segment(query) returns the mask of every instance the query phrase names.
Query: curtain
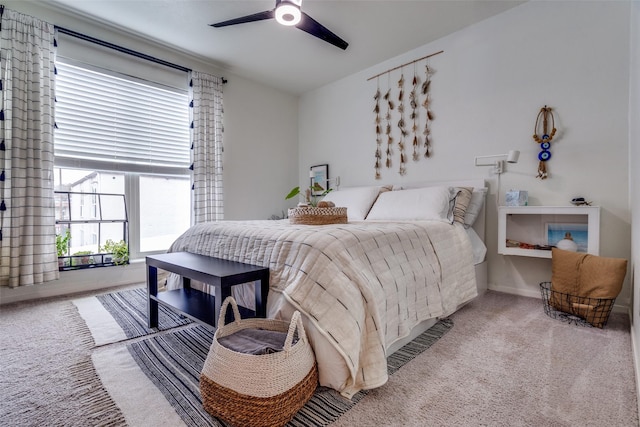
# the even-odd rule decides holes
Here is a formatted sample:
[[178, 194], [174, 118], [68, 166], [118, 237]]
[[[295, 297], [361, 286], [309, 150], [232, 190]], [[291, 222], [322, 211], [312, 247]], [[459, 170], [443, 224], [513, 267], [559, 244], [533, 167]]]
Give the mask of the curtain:
[[204, 73], [192, 71], [190, 76], [191, 114], [191, 127], [192, 175], [193, 207], [192, 220], [193, 224], [209, 221], [223, 220], [223, 126], [222, 122], [223, 110], [222, 78], [212, 76]]
[[55, 240], [55, 220], [53, 166], [54, 162], [53, 145], [54, 111], [54, 68], [55, 54], [53, 25], [14, 11], [5, 9], [0, 11], [2, 15], [0, 31], [0, 78], [1, 82], [0, 151], [0, 238], [0, 284], [15, 287], [42, 283], [59, 278]]

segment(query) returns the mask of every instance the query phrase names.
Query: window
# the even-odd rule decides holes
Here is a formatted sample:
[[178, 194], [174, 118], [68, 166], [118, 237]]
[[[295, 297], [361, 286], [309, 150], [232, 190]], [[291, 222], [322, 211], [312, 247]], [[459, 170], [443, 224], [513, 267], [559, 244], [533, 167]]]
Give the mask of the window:
[[[72, 198], [69, 209], [85, 219], [97, 218], [100, 209], [103, 217], [109, 209], [109, 202], [102, 195], [98, 204], [95, 193], [124, 195], [129, 223], [129, 241], [131, 258], [138, 258], [147, 253], [165, 251], [172, 241], [190, 225], [190, 180], [188, 167], [190, 163], [188, 94], [185, 81], [185, 89], [177, 89], [65, 60], [57, 63], [55, 155], [56, 190], [88, 193], [76, 199]], [[95, 244], [97, 240], [105, 240], [94, 230], [84, 227], [71, 237], [71, 241]]]

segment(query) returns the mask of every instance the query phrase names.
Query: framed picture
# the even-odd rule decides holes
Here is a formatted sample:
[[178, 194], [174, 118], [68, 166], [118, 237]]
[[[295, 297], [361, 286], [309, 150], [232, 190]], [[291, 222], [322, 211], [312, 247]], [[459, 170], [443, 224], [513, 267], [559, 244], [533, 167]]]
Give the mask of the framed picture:
[[547, 245], [557, 247], [560, 240], [572, 240], [577, 246], [577, 252], [588, 252], [588, 224], [584, 223], [548, 223], [545, 225], [547, 240]]
[[329, 168], [328, 164], [322, 164], [310, 167], [310, 184], [311, 188], [314, 188], [316, 183], [323, 189], [321, 190], [319, 189], [311, 191], [313, 196], [320, 196], [327, 189], [329, 180]]

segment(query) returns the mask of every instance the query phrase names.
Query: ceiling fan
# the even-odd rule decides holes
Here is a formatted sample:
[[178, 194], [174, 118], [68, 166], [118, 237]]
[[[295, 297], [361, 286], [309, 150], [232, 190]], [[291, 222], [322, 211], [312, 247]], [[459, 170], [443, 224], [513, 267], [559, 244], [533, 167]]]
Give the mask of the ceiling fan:
[[216, 28], [270, 19], [275, 18], [280, 24], [288, 26], [294, 26], [310, 34], [344, 50], [348, 47], [348, 43], [305, 13], [301, 11], [302, 0], [276, 0], [276, 5], [274, 9], [253, 14], [225, 21], [212, 24], [210, 25]]

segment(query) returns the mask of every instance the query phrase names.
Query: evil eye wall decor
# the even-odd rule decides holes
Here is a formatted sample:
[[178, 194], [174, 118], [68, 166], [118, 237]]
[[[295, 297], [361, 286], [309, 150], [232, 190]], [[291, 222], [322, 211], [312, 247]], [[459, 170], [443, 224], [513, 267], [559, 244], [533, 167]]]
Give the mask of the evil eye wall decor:
[[549, 160], [551, 156], [551, 152], [547, 150], [544, 150], [539, 153], [538, 158], [539, 160], [544, 162], [545, 161]]
[[[546, 163], [551, 157], [550, 144], [556, 134], [555, 121], [554, 116], [552, 112], [552, 108], [545, 105], [538, 113], [534, 127], [533, 140], [539, 144], [542, 151], [538, 155], [539, 162], [538, 165], [538, 173], [536, 177], [542, 179], [546, 179], [548, 175]], [[551, 128], [549, 131], [549, 124]]]

